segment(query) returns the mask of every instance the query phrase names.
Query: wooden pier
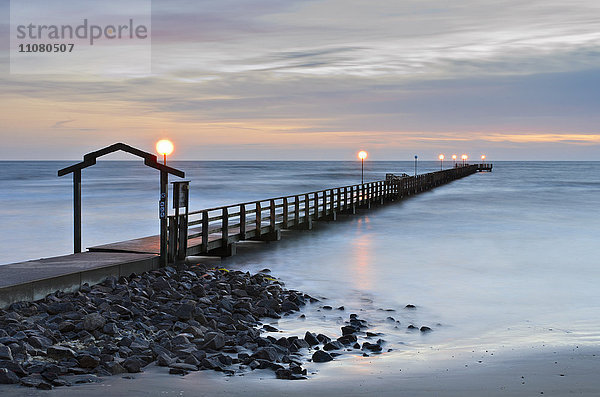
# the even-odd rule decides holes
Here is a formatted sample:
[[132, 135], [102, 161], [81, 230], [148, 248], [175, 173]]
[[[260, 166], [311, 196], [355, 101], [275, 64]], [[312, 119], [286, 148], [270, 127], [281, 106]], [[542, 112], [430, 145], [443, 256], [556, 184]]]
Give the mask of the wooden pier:
[[[237, 242], [248, 240], [271, 241], [279, 240], [283, 229], [312, 229], [314, 221], [335, 221], [340, 214], [355, 214], [358, 210], [397, 201], [478, 172], [492, 170], [492, 164], [462, 165], [448, 169], [415, 176], [387, 174], [385, 180], [333, 188], [293, 195], [193, 211], [180, 215], [168, 216], [168, 242], [167, 257], [168, 263], [175, 263], [193, 255], [226, 257], [235, 254]], [[142, 238], [87, 248], [88, 252], [0, 266], [0, 307], [5, 307], [16, 301], [39, 299], [56, 290], [72, 291], [78, 289], [83, 283], [96, 284], [111, 275], [118, 276], [155, 269], [163, 262], [161, 256], [161, 236], [150, 236]]]
[[[462, 166], [415, 176], [398, 177], [390, 174], [383, 180], [292, 195], [199, 210], [189, 212], [189, 219], [182, 216], [169, 216], [169, 237], [168, 258], [170, 263], [188, 256], [201, 255], [225, 257], [236, 254], [236, 243], [247, 240], [274, 241], [281, 239], [281, 229], [312, 229], [313, 221], [334, 220], [341, 214], [354, 214], [359, 209], [396, 201], [418, 193], [423, 192], [479, 171], [491, 171], [491, 164], [476, 164]], [[159, 253], [158, 235], [144, 238], [92, 247], [87, 249], [96, 252]]]

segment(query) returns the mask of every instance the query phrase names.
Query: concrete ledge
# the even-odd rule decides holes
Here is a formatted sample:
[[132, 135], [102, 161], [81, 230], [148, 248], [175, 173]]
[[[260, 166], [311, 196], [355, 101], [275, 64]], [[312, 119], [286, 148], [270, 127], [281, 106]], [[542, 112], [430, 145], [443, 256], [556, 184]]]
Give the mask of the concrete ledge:
[[92, 285], [100, 283], [109, 276], [127, 276], [133, 273], [141, 273], [159, 268], [159, 256], [149, 254], [88, 252], [52, 258], [46, 258], [32, 261], [10, 264], [0, 266], [0, 308], [4, 308], [15, 302], [24, 301], [31, 301], [42, 299], [49, 294], [58, 291], [70, 292], [79, 289], [84, 282]]

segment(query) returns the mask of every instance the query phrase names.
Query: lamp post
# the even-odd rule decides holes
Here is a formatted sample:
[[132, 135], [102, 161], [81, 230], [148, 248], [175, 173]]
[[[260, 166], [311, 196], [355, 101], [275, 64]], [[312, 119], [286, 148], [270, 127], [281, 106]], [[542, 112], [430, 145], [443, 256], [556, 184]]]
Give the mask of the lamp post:
[[163, 155], [163, 164], [166, 165], [167, 155], [169, 155], [173, 152], [174, 148], [174, 146], [172, 142], [166, 139], [161, 139], [163, 140], [159, 140], [156, 144], [156, 148], [157, 152], [158, 153]]
[[358, 153], [358, 157], [361, 161], [361, 184], [365, 183], [364, 182], [364, 159], [367, 158], [367, 152], [363, 150]]
[[466, 162], [466, 161], [468, 158], [469, 157], [465, 154], [464, 153], [461, 157], [463, 164], [464, 167]]
[[456, 168], [456, 164], [457, 156], [458, 155], [454, 154], [453, 153], [452, 158], [454, 165], [455, 169]]
[[415, 162], [415, 170], [414, 172], [416, 178], [417, 175], [417, 164], [418, 156], [416, 155], [414, 156]]
[[481, 164], [483, 165], [486, 158], [486, 157], [485, 155], [481, 155]]
[[440, 154], [438, 157], [440, 161], [440, 169], [442, 172], [443, 168], [443, 161], [445, 157], [444, 154]]

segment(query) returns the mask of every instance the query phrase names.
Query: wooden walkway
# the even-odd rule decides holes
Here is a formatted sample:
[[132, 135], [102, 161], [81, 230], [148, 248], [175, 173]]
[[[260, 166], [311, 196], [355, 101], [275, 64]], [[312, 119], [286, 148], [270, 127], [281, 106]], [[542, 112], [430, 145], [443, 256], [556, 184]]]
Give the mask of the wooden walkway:
[[[221, 256], [235, 255], [236, 242], [247, 240], [280, 240], [282, 229], [311, 229], [314, 221], [335, 220], [339, 214], [354, 214], [357, 210], [396, 201], [428, 190], [480, 171], [492, 171], [491, 163], [463, 166], [416, 176], [396, 176], [388, 173], [385, 180], [306, 193], [189, 212], [189, 221], [182, 217], [169, 216], [169, 264], [192, 255]], [[151, 236], [137, 239], [87, 248], [88, 252], [10, 264], [0, 266], [0, 309], [14, 302], [40, 299], [57, 290], [70, 291], [78, 289], [83, 283], [94, 284], [100, 282], [109, 276], [119, 276], [142, 272], [158, 268], [160, 263], [160, 236]]]

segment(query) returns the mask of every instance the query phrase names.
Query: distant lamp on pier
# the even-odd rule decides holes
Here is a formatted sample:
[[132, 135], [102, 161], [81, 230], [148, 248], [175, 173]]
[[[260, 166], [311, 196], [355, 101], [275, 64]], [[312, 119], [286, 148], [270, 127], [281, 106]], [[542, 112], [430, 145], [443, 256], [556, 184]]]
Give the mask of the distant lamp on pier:
[[166, 164], [167, 155], [169, 155], [173, 152], [174, 148], [174, 146], [172, 142], [166, 139], [162, 139], [164, 140], [159, 140], [156, 144], [156, 149], [157, 153], [163, 155], [163, 162], [165, 166]]
[[452, 157], [452, 159], [454, 163], [454, 167], [456, 167], [456, 165], [457, 155], [453, 154]]
[[366, 159], [368, 155], [366, 151], [362, 150], [358, 152], [358, 157], [361, 161], [361, 184], [365, 183], [364, 182], [364, 159]]
[[486, 158], [486, 156], [485, 155], [481, 155], [481, 163], [483, 164]]
[[444, 154], [440, 154], [438, 157], [440, 161], [440, 170], [443, 170], [443, 161], [445, 157]]
[[464, 153], [461, 157], [463, 164], [464, 167], [466, 163], [466, 161], [468, 158], [469, 157], [465, 154]]

